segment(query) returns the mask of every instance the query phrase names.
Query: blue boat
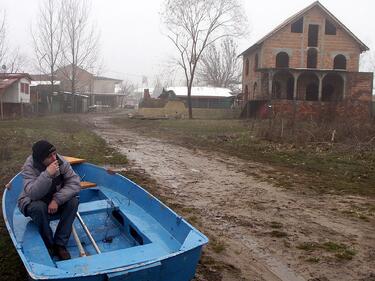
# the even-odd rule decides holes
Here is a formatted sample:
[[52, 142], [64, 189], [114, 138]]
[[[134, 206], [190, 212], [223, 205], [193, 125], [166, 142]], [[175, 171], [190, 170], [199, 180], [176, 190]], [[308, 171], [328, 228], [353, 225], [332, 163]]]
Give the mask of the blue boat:
[[[74, 170], [81, 178], [82, 189], [79, 195], [80, 204], [73, 227], [73, 231], [67, 246], [72, 258], [68, 260], [60, 261], [53, 259], [49, 254], [35, 224], [31, 220], [20, 213], [17, 206], [17, 199], [22, 189], [22, 177], [19, 173], [14, 177], [3, 194], [3, 216], [12, 241], [29, 275], [32, 280], [57, 280], [72, 281], [91, 280], [162, 281], [187, 281], [194, 278], [196, 268], [201, 254], [202, 248], [209, 241], [206, 237], [181, 217], [141, 187], [125, 177], [102, 168], [85, 162], [81, 159], [70, 158], [66, 157], [71, 163]], [[54, 231], [59, 221], [51, 221], [51, 227]]]

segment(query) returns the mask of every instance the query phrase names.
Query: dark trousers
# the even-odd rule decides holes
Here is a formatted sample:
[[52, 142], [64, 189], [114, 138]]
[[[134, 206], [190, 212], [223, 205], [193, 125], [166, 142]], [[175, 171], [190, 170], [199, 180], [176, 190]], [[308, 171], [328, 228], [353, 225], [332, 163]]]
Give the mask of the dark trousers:
[[[48, 204], [41, 200], [33, 201], [26, 206], [25, 215], [31, 217], [33, 221], [38, 227], [40, 233], [45, 244], [46, 244], [47, 248], [51, 248], [54, 244], [62, 246], [66, 245], [69, 239], [72, 229], [72, 225], [76, 215], [78, 207], [79, 202], [77, 197], [74, 197], [62, 205], [58, 207], [58, 212], [52, 215], [48, 214]], [[54, 237], [50, 226], [50, 221], [58, 218], [60, 219]]]

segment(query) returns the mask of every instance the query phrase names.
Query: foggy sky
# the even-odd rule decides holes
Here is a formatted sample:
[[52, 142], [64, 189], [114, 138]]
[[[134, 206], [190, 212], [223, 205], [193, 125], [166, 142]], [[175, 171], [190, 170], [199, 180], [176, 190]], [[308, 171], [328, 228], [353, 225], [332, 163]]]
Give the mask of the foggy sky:
[[[154, 76], [162, 74], [167, 75], [168, 63], [175, 52], [172, 43], [162, 33], [162, 27], [159, 14], [163, 0], [92, 0], [92, 18], [100, 30], [101, 37], [100, 52], [105, 67], [102, 74], [111, 77], [130, 80], [141, 86], [142, 76], [147, 76], [150, 85], [154, 79]], [[310, 0], [263, 0], [259, 1], [243, 0], [244, 8], [248, 17], [249, 28], [250, 32], [248, 37], [239, 41], [239, 51], [241, 52], [250, 46], [290, 16], [314, 2]], [[375, 43], [374, 21], [375, 1], [371, 0], [344, 1], [339, 0], [324, 0], [319, 1], [344, 24], [362, 41], [371, 48]], [[43, 0], [0, 0], [0, 10], [6, 10], [7, 26], [7, 38], [12, 48], [19, 46], [22, 53], [32, 56], [32, 41], [30, 33], [30, 26], [35, 23], [39, 3]]]

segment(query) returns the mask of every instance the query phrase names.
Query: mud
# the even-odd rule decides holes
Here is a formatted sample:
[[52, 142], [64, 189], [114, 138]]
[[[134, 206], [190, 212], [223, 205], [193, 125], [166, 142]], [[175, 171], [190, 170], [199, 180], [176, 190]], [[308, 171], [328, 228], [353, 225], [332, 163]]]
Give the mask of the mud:
[[[264, 174], [265, 169], [256, 164], [223, 154], [185, 148], [158, 139], [146, 137], [136, 132], [116, 127], [104, 116], [94, 116], [90, 121], [94, 126], [94, 131], [128, 157], [131, 169], [141, 171], [157, 183], [156, 195], [183, 210], [185, 217], [212, 239], [210, 245], [206, 248], [197, 271], [196, 280], [202, 281], [263, 280], [301, 281], [334, 280], [373, 280], [375, 269], [375, 220], [372, 212], [363, 220], [344, 210], [352, 210], [354, 206], [375, 206], [375, 201], [366, 197], [311, 194], [302, 190], [291, 190], [281, 189], [260, 180]], [[353, 256], [340, 255], [335, 249], [311, 248], [300, 246], [307, 242], [321, 245], [327, 242], [347, 245]], [[277, 172], [268, 166], [265, 172], [271, 174]]]

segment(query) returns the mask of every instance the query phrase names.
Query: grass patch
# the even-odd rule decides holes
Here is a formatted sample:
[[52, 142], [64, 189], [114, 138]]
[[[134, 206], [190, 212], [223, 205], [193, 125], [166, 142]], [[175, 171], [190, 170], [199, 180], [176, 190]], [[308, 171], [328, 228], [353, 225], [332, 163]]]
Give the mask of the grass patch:
[[303, 242], [305, 243], [301, 243], [295, 247], [301, 250], [308, 251], [312, 251], [316, 250], [320, 248], [320, 245], [318, 243], [312, 242]]
[[[31, 147], [34, 142], [40, 139], [47, 139], [56, 146], [58, 153], [87, 159], [89, 162], [102, 165], [104, 164], [113, 165], [123, 165], [127, 163], [127, 158], [106, 145], [105, 141], [88, 130], [85, 125], [79, 124], [75, 118], [64, 116], [64, 119], [60, 117], [32, 118], [13, 121], [0, 121], [0, 184], [1, 188], [0, 193], [2, 197], [3, 188], [15, 174], [19, 172], [26, 158], [31, 152]], [[15, 250], [2, 219], [0, 219], [0, 274], [4, 280], [27, 280], [27, 274], [22, 263]]]
[[374, 217], [374, 206], [371, 204], [364, 204], [362, 205], [353, 205], [348, 209], [342, 210], [341, 213], [347, 216], [354, 217], [352, 218], [357, 218], [366, 222], [369, 222], [371, 217]]
[[224, 242], [218, 239], [214, 238], [210, 238], [210, 243], [209, 245], [214, 252], [217, 253], [221, 253], [225, 250], [225, 246]]
[[[313, 142], [309, 141], [299, 142], [297, 136], [293, 139], [268, 138], [264, 132], [268, 124], [261, 121], [257, 123], [239, 120], [142, 120], [118, 118], [112, 121], [119, 126], [135, 130], [146, 135], [164, 139], [171, 142], [191, 148], [197, 148], [218, 151], [237, 156], [243, 159], [269, 164], [282, 172], [272, 175], [268, 180], [281, 187], [289, 188], [294, 186], [303, 187], [322, 193], [349, 194], [356, 194], [368, 196], [375, 196], [375, 146], [354, 146], [345, 142], [329, 144], [330, 134], [321, 138], [327, 138], [326, 142]], [[306, 128], [302, 127], [296, 130], [295, 134], [300, 137], [306, 135]]]
[[337, 260], [351, 260], [356, 254], [355, 250], [352, 249], [348, 246], [342, 243], [338, 243], [330, 241], [324, 243], [306, 242], [299, 244], [296, 248], [306, 251], [310, 252], [318, 250], [323, 250], [327, 252], [333, 253]]
[[320, 258], [318, 257], [310, 257], [306, 259], [307, 262], [314, 263], [318, 263], [320, 260]]

